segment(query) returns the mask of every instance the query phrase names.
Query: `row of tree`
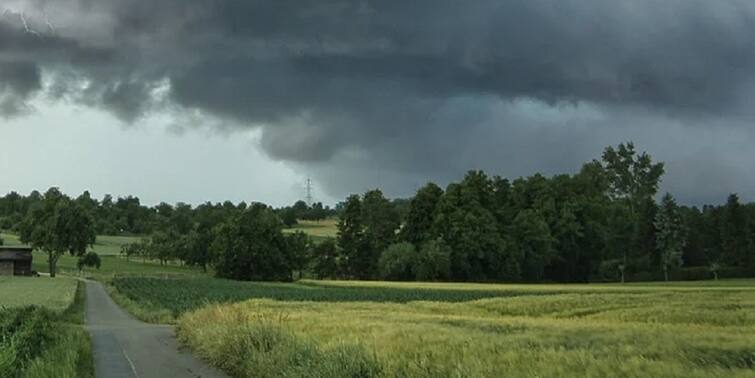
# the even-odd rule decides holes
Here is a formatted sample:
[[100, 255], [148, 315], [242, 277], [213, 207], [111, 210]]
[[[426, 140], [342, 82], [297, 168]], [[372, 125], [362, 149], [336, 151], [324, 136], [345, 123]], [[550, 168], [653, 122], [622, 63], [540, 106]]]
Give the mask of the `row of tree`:
[[[410, 202], [407, 216], [402, 220], [379, 190], [372, 190], [361, 196], [352, 195], [345, 201], [338, 226], [339, 232], [334, 256], [315, 256], [314, 271], [317, 276], [365, 279], [436, 280], [472, 281], [583, 282], [598, 280], [653, 279], [674, 277], [699, 279], [717, 275], [724, 269], [729, 276], [755, 274], [755, 205], [740, 205], [737, 195], [731, 195], [725, 206], [680, 207], [668, 193], [657, 204], [655, 198], [664, 169], [663, 163], [654, 163], [648, 154], [637, 152], [632, 143], [606, 148], [601, 159], [586, 163], [577, 174], [546, 177], [539, 174], [514, 180], [488, 176], [482, 171], [470, 171], [461, 182], [452, 183], [444, 190], [432, 182], [421, 188]], [[679, 271], [681, 266], [698, 268]]]
[[[741, 204], [733, 193], [722, 206], [687, 207], [677, 205], [670, 193], [656, 203], [656, 193], [665, 168], [629, 143], [607, 148], [600, 159], [585, 164], [577, 174], [546, 177], [539, 174], [511, 181], [475, 170], [443, 189], [432, 182], [419, 189], [411, 200], [388, 200], [379, 189], [350, 196], [333, 210], [318, 204], [308, 206], [302, 202], [276, 210], [262, 204], [205, 203], [196, 207], [184, 204], [145, 207], [135, 198], [95, 200], [87, 192], [72, 200], [53, 187], [44, 194], [33, 193], [27, 197], [12, 193], [0, 199], [0, 226], [18, 231], [24, 242], [48, 253], [51, 273], [62, 252], [82, 256], [97, 234], [114, 227], [144, 235], [144, 241], [123, 247], [127, 259], [136, 256], [165, 263], [176, 260], [205, 269], [212, 266], [218, 276], [249, 280], [290, 280], [298, 272], [324, 278], [479, 281], [582, 282], [601, 280], [646, 280], [666, 278], [706, 278], [712, 275], [741, 276], [755, 274], [755, 204]], [[295, 219], [306, 218], [316, 220], [334, 213], [338, 214], [338, 238], [315, 244], [302, 234], [283, 234], [283, 228], [292, 223], [285, 217], [293, 210]]]
[[[180, 203], [173, 205], [162, 203], [152, 207], [141, 204], [140, 199], [134, 196], [129, 196], [115, 199], [110, 195], [106, 195], [100, 200], [92, 197], [88, 190], [73, 200], [87, 211], [93, 220], [96, 233], [102, 235], [148, 235], [165, 227], [165, 223], [170, 221], [176, 214], [186, 220], [204, 212], [206, 208], [215, 208], [221, 207], [226, 210], [245, 209], [248, 205], [244, 202], [237, 204], [227, 201], [221, 204], [206, 203], [195, 208], [188, 204]], [[25, 196], [13, 191], [0, 198], [0, 229], [20, 232], [20, 226], [27, 213], [36, 205], [45, 200], [45, 194], [33, 190], [29, 195]], [[304, 201], [297, 201], [293, 206], [283, 207], [276, 210], [277, 215], [289, 226], [295, 225], [299, 219], [318, 221], [337, 215], [337, 210], [318, 202], [308, 206]]]

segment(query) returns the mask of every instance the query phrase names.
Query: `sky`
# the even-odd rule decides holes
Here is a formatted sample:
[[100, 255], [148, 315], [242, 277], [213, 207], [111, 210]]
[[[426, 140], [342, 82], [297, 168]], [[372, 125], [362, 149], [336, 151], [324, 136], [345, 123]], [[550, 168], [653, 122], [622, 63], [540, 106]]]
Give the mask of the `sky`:
[[94, 195], [137, 195], [145, 202], [261, 201], [280, 207], [303, 197], [306, 177], [313, 178], [315, 199], [331, 204], [350, 194], [378, 187], [391, 197], [407, 197], [428, 180], [446, 184], [473, 168], [511, 178], [539, 173], [575, 173], [584, 162], [599, 157], [604, 147], [628, 141], [667, 165], [662, 187], [687, 204], [722, 203], [731, 191], [748, 201], [755, 200], [755, 106], [755, 3], [749, 0], [616, 0], [479, 0], [467, 3], [454, 0], [246, 0], [4, 0], [0, 5], [0, 192], [42, 190], [54, 185], [73, 195], [89, 189]]

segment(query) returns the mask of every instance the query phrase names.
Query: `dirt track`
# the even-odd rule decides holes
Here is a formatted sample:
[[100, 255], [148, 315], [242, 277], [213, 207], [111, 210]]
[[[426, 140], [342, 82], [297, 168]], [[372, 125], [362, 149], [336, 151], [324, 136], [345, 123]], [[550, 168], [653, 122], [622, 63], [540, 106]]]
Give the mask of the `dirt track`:
[[189, 352], [180, 348], [174, 336], [173, 328], [169, 326], [148, 324], [133, 318], [113, 302], [100, 283], [89, 281], [86, 284], [86, 318], [87, 326], [92, 338], [96, 377], [106, 378], [133, 377], [143, 378], [152, 377], [168, 378], [173, 377], [227, 377], [225, 375], [191, 356]]

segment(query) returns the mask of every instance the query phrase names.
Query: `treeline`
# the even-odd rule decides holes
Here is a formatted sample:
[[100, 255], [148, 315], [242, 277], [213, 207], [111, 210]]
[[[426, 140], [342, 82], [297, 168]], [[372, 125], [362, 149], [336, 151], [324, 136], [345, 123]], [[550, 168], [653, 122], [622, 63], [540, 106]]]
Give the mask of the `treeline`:
[[[170, 223], [179, 218], [186, 219], [205, 216], [207, 212], [227, 212], [247, 208], [248, 204], [244, 202], [237, 204], [228, 201], [221, 203], [206, 203], [196, 207], [183, 203], [172, 205], [163, 202], [155, 206], [142, 205], [139, 198], [135, 196], [120, 197], [115, 200], [109, 193], [100, 200], [94, 198], [86, 191], [73, 200], [92, 216], [96, 233], [100, 235], [147, 235], [165, 228], [166, 223]], [[30, 209], [44, 200], [44, 194], [34, 190], [26, 197], [14, 191], [0, 198], [0, 229], [17, 232], [24, 218]], [[298, 220], [322, 220], [337, 215], [337, 210], [318, 202], [308, 205], [303, 201], [297, 201], [294, 205], [275, 209], [276, 214], [289, 226], [295, 225]]]
[[722, 275], [730, 278], [755, 275], [755, 204], [742, 205], [733, 193], [724, 206], [680, 207], [669, 193], [658, 204], [655, 198], [665, 165], [653, 162], [647, 153], [638, 153], [630, 142], [605, 149], [601, 159], [586, 163], [577, 174], [546, 177], [539, 174], [510, 181], [500, 177], [490, 177], [481, 171], [470, 171], [462, 181], [448, 185], [445, 190], [432, 183], [422, 187], [411, 201], [405, 219], [401, 219], [379, 190], [370, 191], [361, 196], [352, 195], [345, 202], [338, 226], [337, 243], [314, 255], [313, 270], [318, 277], [369, 279], [538, 282], [581, 282], [609, 280], [705, 279]]
[[[86, 192], [76, 198], [69, 198], [54, 188], [41, 195], [35, 191], [27, 197], [12, 193], [0, 198], [0, 228], [18, 231], [23, 241], [49, 253], [51, 272], [60, 253], [83, 255], [97, 234], [136, 234], [144, 236], [143, 241], [123, 247], [123, 255], [167, 262], [176, 261], [214, 271], [220, 277], [248, 280], [290, 280], [307, 274], [319, 278], [464, 281], [543, 282], [575, 282], [673, 279], [678, 280], [755, 276], [755, 204], [742, 204], [734, 193], [723, 206], [680, 207], [669, 193], [655, 201], [664, 166], [627, 144], [606, 148], [600, 160], [588, 161], [577, 174], [546, 177], [539, 174], [511, 181], [472, 170], [459, 182], [449, 184], [445, 190], [432, 182], [419, 189], [411, 200], [388, 200], [379, 189], [351, 196], [333, 209], [317, 204], [308, 207], [303, 201], [277, 210], [263, 204], [208, 203], [193, 207], [187, 204], [143, 206], [136, 197], [94, 199]], [[299, 219], [319, 220], [334, 214], [338, 215], [338, 237], [316, 244], [303, 233], [285, 234], [283, 230]]]

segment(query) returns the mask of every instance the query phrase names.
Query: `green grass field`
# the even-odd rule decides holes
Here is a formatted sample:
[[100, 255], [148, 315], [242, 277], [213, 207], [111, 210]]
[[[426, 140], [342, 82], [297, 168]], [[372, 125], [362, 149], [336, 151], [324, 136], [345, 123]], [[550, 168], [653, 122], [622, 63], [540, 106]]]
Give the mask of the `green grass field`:
[[85, 292], [83, 283], [72, 278], [62, 277], [53, 278], [39, 277], [0, 277], [0, 377], [93, 377], [94, 371], [91, 343], [88, 333], [83, 329]]
[[61, 277], [53, 279], [46, 277], [0, 277], [0, 307], [11, 308], [22, 307], [32, 305], [36, 305], [43, 306], [54, 311], [62, 311], [68, 308], [74, 300], [78, 281], [71, 278]]
[[331, 238], [335, 238], [337, 235], [337, 219], [333, 218], [329, 218], [321, 221], [315, 221], [299, 220], [297, 225], [290, 228], [284, 228], [283, 233], [289, 233], [302, 232], [311, 237], [313, 241], [318, 242]]
[[[118, 236], [98, 235], [95, 244], [88, 251], [93, 251], [102, 256], [119, 255], [123, 245], [137, 242], [141, 240], [141, 237], [131, 236]], [[6, 233], [0, 234], [4, 241], [4, 245], [13, 246], [23, 245], [17, 235]]]
[[[100, 269], [87, 268], [84, 274], [88, 276], [99, 280], [108, 281], [115, 275], [153, 275], [158, 276], [175, 275], [201, 276], [205, 274], [199, 268], [177, 265], [173, 263], [166, 265], [161, 265], [155, 261], [145, 261], [135, 258], [128, 260], [119, 256], [106, 255], [101, 257], [101, 265]], [[78, 258], [69, 255], [65, 255], [60, 257], [57, 264], [57, 269], [58, 273], [73, 275], [78, 275], [78, 271], [77, 264]], [[41, 273], [49, 273], [49, 269], [47, 261], [47, 255], [41, 252], [34, 252], [33, 256], [33, 269]]]
[[357, 376], [406, 377], [593, 376], [751, 377], [755, 375], [755, 280], [633, 285], [511, 285], [306, 281], [291, 284], [249, 283], [207, 279], [168, 279], [126, 278], [114, 280], [114, 286], [136, 306], [151, 312], [179, 314], [178, 331], [180, 338], [202, 357], [234, 376]]

